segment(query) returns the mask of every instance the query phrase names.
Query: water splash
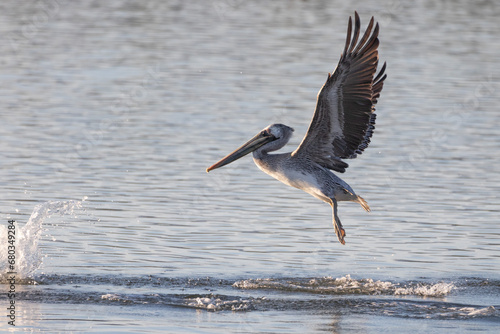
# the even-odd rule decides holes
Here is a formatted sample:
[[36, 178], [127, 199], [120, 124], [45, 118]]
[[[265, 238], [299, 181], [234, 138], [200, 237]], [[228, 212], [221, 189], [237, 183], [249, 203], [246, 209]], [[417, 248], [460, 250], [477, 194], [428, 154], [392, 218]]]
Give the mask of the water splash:
[[186, 302], [185, 306], [200, 309], [204, 309], [210, 311], [219, 311], [223, 310], [240, 311], [247, 311], [252, 309], [252, 302], [253, 298], [244, 299], [240, 297], [234, 298], [229, 297], [222, 295], [211, 295], [204, 296], [199, 296], [188, 298], [186, 298]]
[[449, 294], [452, 290], [456, 288], [454, 284], [450, 283], [430, 283], [404, 284], [394, 283], [387, 281], [374, 280], [369, 278], [363, 279], [354, 279], [347, 275], [339, 278], [326, 277], [309, 279], [274, 279], [270, 278], [264, 279], [251, 279], [238, 281], [233, 284], [233, 287], [243, 289], [260, 289], [314, 293], [324, 294], [347, 295], [361, 294], [372, 295], [415, 295], [429, 297], [443, 297]]
[[395, 295], [416, 295], [428, 297], [442, 297], [448, 295], [452, 290], [456, 288], [454, 284], [441, 282], [434, 284], [424, 284], [420, 283], [415, 286], [407, 286], [396, 288], [394, 292]]
[[[21, 280], [27, 279], [40, 267], [43, 258], [38, 246], [42, 235], [42, 225], [45, 220], [53, 215], [72, 215], [74, 210], [82, 207], [82, 201], [51, 201], [36, 205], [27, 223], [21, 227], [17, 224], [16, 229], [15, 270], [17, 278]], [[4, 276], [9, 270], [7, 259], [7, 243], [2, 241], [7, 240], [7, 227], [1, 224], [0, 229], [0, 237], [2, 248], [0, 255], [0, 276]]]

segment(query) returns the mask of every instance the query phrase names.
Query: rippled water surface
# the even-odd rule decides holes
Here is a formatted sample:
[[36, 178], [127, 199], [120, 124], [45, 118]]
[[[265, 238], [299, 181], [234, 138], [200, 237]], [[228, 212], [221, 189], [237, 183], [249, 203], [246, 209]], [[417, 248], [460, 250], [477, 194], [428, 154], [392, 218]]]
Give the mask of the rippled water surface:
[[[16, 328], [6, 322], [7, 292], [0, 295], [2, 331], [41, 332], [143, 332], [147, 333], [292, 332], [391, 332], [440, 333], [444, 331], [495, 332], [500, 322], [500, 296], [499, 153], [500, 141], [498, 41], [500, 7], [496, 2], [390, 1], [384, 3], [324, 1], [258, 1], [218, 0], [206, 1], [8, 2], [0, 3], [0, 98], [1, 186], [0, 212], [2, 289], [8, 290], [7, 233], [8, 219], [17, 220]], [[354, 161], [342, 178], [369, 202], [373, 212], [366, 214], [358, 204], [340, 203], [339, 213], [347, 233], [345, 247], [338, 243], [331, 224], [331, 207], [302, 192], [285, 186], [259, 171], [249, 157], [208, 174], [204, 170], [269, 124], [279, 122], [296, 128], [287, 150], [297, 147], [312, 117], [317, 92], [337, 62], [344, 43], [347, 19], [356, 9], [360, 14], [363, 28], [373, 14], [380, 24], [380, 58], [387, 63], [388, 78], [377, 107], [377, 127], [370, 147]]]

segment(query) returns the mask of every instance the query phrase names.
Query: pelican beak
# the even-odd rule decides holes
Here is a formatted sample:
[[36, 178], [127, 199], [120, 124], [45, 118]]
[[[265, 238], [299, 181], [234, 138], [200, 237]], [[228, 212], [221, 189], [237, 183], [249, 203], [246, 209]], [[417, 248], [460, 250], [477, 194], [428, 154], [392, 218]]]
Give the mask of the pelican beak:
[[206, 169], [207, 172], [224, 166], [252, 152], [256, 150], [262, 146], [276, 139], [274, 136], [266, 131], [262, 131], [237, 149], [213, 165]]

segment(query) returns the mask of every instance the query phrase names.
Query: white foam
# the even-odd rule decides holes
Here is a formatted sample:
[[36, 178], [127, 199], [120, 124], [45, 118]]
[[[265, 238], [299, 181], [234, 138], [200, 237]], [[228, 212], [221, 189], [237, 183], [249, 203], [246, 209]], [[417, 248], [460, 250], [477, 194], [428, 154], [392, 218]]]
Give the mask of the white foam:
[[394, 287], [393, 283], [370, 279], [352, 279], [349, 274], [345, 276], [338, 278], [327, 277], [310, 279], [309, 281], [305, 281], [262, 279], [253, 279], [238, 281], [233, 284], [233, 287], [245, 289], [268, 289], [291, 290], [320, 293], [334, 293], [343, 294], [356, 293], [379, 294]]
[[452, 290], [456, 288], [454, 284], [450, 283], [445, 283], [441, 282], [441, 283], [432, 284], [428, 285], [420, 284], [414, 287], [410, 286], [411, 287], [400, 287], [395, 289], [394, 294], [397, 295], [416, 295], [430, 297], [441, 297], [449, 294]]
[[434, 284], [420, 283], [415, 286], [409, 285], [400, 286], [400, 284], [394, 283], [387, 281], [374, 280], [370, 278], [362, 279], [354, 279], [349, 275], [338, 278], [326, 277], [307, 280], [293, 279], [251, 279], [238, 281], [233, 284], [233, 287], [244, 289], [264, 289], [287, 290], [317, 293], [346, 294], [361, 294], [378, 295], [382, 294], [389, 295], [414, 295], [430, 297], [441, 297], [446, 295], [456, 287], [451, 283], [438, 283]]
[[251, 308], [251, 301], [242, 299], [226, 300], [222, 300], [221, 298], [213, 296], [208, 297], [186, 298], [186, 305], [191, 307], [204, 309], [214, 311], [224, 310], [239, 311], [243, 311], [247, 310]]
[[451, 307], [444, 309], [440, 312], [428, 315], [427, 318], [438, 318], [442, 319], [445, 318], [466, 319], [470, 318], [483, 317], [498, 316], [500, 313], [494, 306], [484, 307], [474, 307], [470, 306], [468, 307]]
[[475, 309], [469, 310], [468, 314], [466, 315], [473, 317], [483, 316], [487, 316], [496, 315], [500, 313], [494, 306], [490, 306], [485, 308]]
[[101, 299], [105, 300], [116, 301], [120, 301], [121, 299], [119, 295], [115, 294], [104, 294], [106, 295], [101, 295]]

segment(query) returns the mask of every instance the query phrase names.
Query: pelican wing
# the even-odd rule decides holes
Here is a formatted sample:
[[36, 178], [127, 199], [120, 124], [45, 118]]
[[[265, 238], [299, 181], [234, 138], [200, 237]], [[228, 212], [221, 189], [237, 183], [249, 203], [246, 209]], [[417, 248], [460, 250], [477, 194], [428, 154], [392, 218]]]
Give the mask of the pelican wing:
[[362, 38], [358, 41], [360, 33], [360, 19], [355, 11], [355, 27], [352, 35], [352, 21], [350, 16], [348, 26], [346, 44], [337, 67], [331, 76], [329, 72], [327, 80], [318, 94], [316, 109], [306, 135], [299, 146], [292, 155], [306, 157], [327, 168], [343, 173], [349, 165], [341, 160], [353, 158], [362, 153], [369, 143], [374, 129], [376, 115], [374, 107], [382, 89], [385, 78], [385, 62], [379, 73], [375, 76], [378, 64], [378, 50], [379, 42], [378, 37], [379, 27], [377, 22], [373, 31], [374, 19], [372, 18]]

